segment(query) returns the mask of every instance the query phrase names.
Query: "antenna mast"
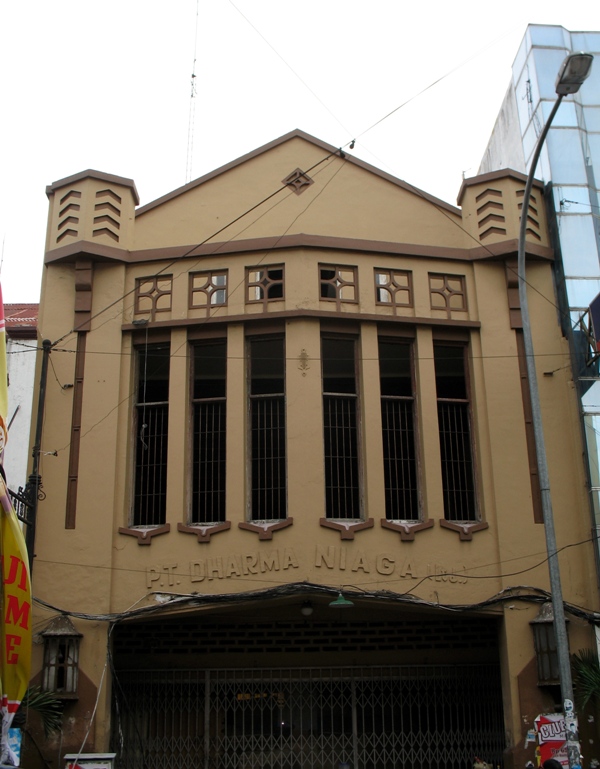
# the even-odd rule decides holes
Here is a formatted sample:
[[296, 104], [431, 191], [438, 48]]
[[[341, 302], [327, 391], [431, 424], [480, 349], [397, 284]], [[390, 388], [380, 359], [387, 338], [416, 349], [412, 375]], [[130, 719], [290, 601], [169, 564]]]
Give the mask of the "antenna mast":
[[195, 108], [196, 86], [196, 76], [195, 72], [196, 66], [197, 39], [198, 29], [199, 0], [196, 0], [196, 15], [194, 39], [194, 51], [192, 72], [191, 79], [190, 103], [188, 125], [188, 136], [185, 183], [191, 181], [193, 171], [193, 158], [195, 125]]

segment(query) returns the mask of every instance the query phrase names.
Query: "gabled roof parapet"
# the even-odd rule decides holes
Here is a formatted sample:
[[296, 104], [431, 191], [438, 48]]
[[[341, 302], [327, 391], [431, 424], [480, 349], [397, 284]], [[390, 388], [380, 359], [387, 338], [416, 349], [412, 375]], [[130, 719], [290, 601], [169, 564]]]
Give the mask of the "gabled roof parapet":
[[140, 216], [165, 203], [215, 178], [296, 138], [302, 139], [323, 151], [324, 157], [336, 155], [350, 163], [379, 177], [455, 215], [460, 216], [460, 210], [448, 203], [424, 191], [353, 156], [350, 151], [343, 148], [337, 148], [299, 129], [295, 129], [272, 141], [218, 168], [201, 177], [186, 184], [137, 209], [136, 216]]

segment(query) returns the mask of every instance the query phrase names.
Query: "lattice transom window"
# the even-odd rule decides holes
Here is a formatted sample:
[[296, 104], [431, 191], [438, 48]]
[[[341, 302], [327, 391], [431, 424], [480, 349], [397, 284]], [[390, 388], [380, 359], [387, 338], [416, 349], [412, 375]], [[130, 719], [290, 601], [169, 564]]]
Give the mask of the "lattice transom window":
[[444, 310], [450, 318], [452, 311], [467, 312], [467, 300], [465, 280], [464, 276], [457, 275], [435, 274], [431, 273], [429, 276], [430, 298], [432, 310]]
[[153, 319], [156, 313], [170, 311], [172, 307], [172, 275], [161, 275], [136, 279], [135, 292], [135, 301], [134, 308], [135, 314], [149, 314]]
[[189, 305], [191, 309], [206, 309], [208, 313], [211, 307], [221, 306], [227, 304], [227, 294], [228, 274], [226, 269], [219, 271], [210, 271], [191, 273], [189, 277]]
[[266, 303], [284, 299], [284, 269], [283, 265], [272, 265], [270, 266], [248, 268], [246, 274], [246, 279], [247, 291], [246, 298], [248, 303]]
[[357, 303], [357, 272], [356, 267], [350, 267], [331, 265], [320, 265], [319, 269], [320, 287], [320, 298], [325, 301], [333, 301], [337, 303]]
[[412, 273], [410, 271], [382, 269], [375, 269], [375, 278], [376, 300], [378, 304], [390, 305], [396, 307], [413, 307]]

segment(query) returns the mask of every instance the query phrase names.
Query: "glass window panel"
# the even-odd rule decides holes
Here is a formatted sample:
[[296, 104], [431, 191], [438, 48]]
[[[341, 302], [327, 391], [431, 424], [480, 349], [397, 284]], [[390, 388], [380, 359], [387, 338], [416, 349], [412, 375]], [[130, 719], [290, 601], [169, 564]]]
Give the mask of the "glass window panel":
[[[560, 106], [553, 120], [552, 125], [553, 128], [560, 127], [578, 127], [578, 121], [576, 107], [575, 103], [571, 101], [563, 101]], [[548, 102], [549, 111], [551, 112], [552, 104]]]
[[381, 396], [412, 396], [412, 375], [411, 348], [410, 344], [400, 343], [396, 341], [379, 340], [379, 356], [381, 387]]
[[325, 337], [322, 341], [323, 388], [325, 393], [356, 393], [355, 350], [355, 343], [353, 339], [331, 338]]
[[564, 270], [566, 277], [590, 277], [598, 275], [598, 252], [596, 238], [594, 230], [594, 221], [591, 214], [578, 216], [576, 215], [560, 217], [560, 226], [561, 248], [563, 258]]
[[[561, 27], [541, 25], [530, 25], [529, 30], [530, 39], [532, 45], [543, 46], [557, 46], [568, 47], [568, 32], [564, 31]], [[563, 58], [567, 53], [563, 51]]]
[[170, 350], [168, 345], [164, 347], [155, 346], [142, 349], [138, 351], [138, 403], [146, 403], [167, 402], [169, 393], [169, 378]]
[[461, 399], [465, 400], [467, 396], [465, 370], [464, 347], [434, 344], [434, 349], [436, 384], [437, 395], [438, 399]]
[[584, 51], [597, 54], [600, 53], [600, 32], [571, 32], [571, 49], [574, 51]]
[[269, 338], [267, 339], [251, 339], [251, 364], [250, 387], [251, 395], [268, 394], [280, 394], [284, 392], [285, 363], [284, 358], [284, 338]]
[[[556, 78], [562, 64], [568, 52], [563, 48], [562, 50], [556, 49], [542, 48], [544, 49], [534, 49], [533, 53], [541, 98], [555, 101], [557, 97], [555, 89]], [[558, 44], [564, 46], [564, 42]]]
[[586, 129], [593, 132], [600, 132], [600, 106], [586, 106], [584, 109], [584, 117]]
[[226, 393], [226, 342], [223, 340], [215, 343], [195, 345], [193, 350], [194, 360], [194, 390], [193, 395], [194, 399], [215, 398], [225, 397]]
[[286, 438], [285, 415], [285, 349], [283, 337], [254, 338], [249, 341], [250, 391], [250, 442], [251, 464], [250, 504], [252, 520], [257, 521], [286, 519]]
[[569, 306], [572, 308], [585, 308], [589, 307], [591, 300], [595, 298], [600, 292], [600, 278], [581, 278], [577, 279], [569, 278], [566, 282]]
[[591, 210], [589, 191], [588, 187], [578, 186], [554, 185], [552, 189], [555, 211], [560, 214], [588, 214]]
[[[594, 177], [597, 187], [600, 187], [600, 134], [593, 134], [589, 133], [587, 137], [588, 141], [590, 156], [592, 163]], [[598, 213], [597, 208], [595, 213]]]
[[551, 161], [552, 178], [553, 184], [587, 184], [587, 176], [584, 161], [579, 131], [575, 129], [551, 129], [546, 140], [546, 144]]

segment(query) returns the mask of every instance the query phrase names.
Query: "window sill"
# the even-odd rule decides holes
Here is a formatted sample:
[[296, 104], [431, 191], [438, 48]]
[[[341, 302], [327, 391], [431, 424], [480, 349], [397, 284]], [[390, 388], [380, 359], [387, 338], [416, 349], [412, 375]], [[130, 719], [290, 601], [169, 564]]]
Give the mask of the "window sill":
[[431, 519], [426, 521], [422, 521], [396, 520], [381, 519], [381, 525], [383, 528], [398, 532], [402, 541], [414, 541], [416, 533], [428, 529], [433, 528], [435, 522]]
[[153, 537], [168, 533], [170, 532], [170, 524], [165, 524], [165, 525], [148, 528], [137, 528], [119, 527], [118, 532], [120, 534], [137, 537], [138, 541], [138, 545], [150, 545]]
[[78, 693], [74, 692], [59, 692], [48, 690], [44, 690], [44, 693], [50, 695], [54, 698], [63, 701], [78, 701], [79, 697]]
[[373, 528], [374, 524], [374, 519], [370, 518], [365, 521], [343, 521], [339, 519], [320, 518], [320, 524], [322, 527], [329, 528], [340, 532], [340, 540], [353, 540], [355, 532], [367, 529]]
[[178, 522], [177, 529], [178, 531], [183, 533], [196, 535], [199, 543], [209, 543], [212, 535], [231, 529], [231, 522], [222, 522], [224, 523], [210, 524], [199, 524], [185, 525]]
[[293, 519], [291, 517], [280, 521], [256, 523], [244, 522], [239, 523], [238, 528], [255, 533], [259, 534], [259, 540], [272, 540], [273, 536], [273, 532], [287, 527], [293, 525]]
[[488, 522], [454, 522], [441, 519], [439, 522], [441, 527], [458, 533], [460, 541], [472, 541], [472, 537], [473, 533], [490, 528]]

